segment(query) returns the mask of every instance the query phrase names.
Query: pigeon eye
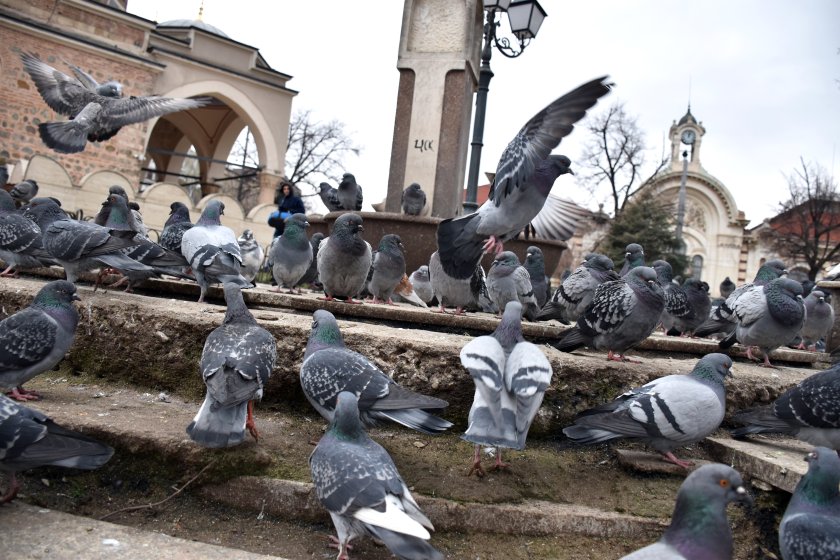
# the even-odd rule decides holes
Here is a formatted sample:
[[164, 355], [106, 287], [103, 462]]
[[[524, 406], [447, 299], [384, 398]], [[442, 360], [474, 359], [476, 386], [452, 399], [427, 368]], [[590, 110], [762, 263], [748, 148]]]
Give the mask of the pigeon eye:
[[727, 479], [722, 479], [719, 481], [719, 485], [723, 488], [725, 488], [729, 487], [730, 483]]

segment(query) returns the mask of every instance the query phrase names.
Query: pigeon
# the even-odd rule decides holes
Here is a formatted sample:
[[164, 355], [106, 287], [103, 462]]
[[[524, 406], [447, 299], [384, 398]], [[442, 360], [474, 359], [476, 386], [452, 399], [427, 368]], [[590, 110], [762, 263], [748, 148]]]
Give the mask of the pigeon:
[[524, 340], [521, 329], [521, 304], [517, 301], [511, 301], [506, 304], [501, 321], [494, 332], [490, 335], [477, 337], [464, 346], [460, 353], [461, 362], [471, 375], [476, 387], [473, 403], [468, 417], [468, 428], [462, 439], [476, 444], [474, 462], [469, 474], [475, 470], [480, 477], [484, 475], [480, 460], [480, 445], [496, 447], [497, 453], [495, 468], [502, 468], [506, 465], [501, 461], [501, 448], [524, 449], [528, 430], [542, 402], [545, 391], [551, 382], [552, 368], [544, 353], [535, 345]]
[[400, 237], [395, 234], [386, 234], [381, 238], [378, 250], [373, 254], [372, 265], [373, 273], [368, 285], [368, 289], [373, 296], [374, 303], [385, 303], [393, 306], [392, 294], [405, 275], [405, 250]]
[[705, 283], [693, 278], [689, 278], [682, 284], [682, 289], [685, 293], [688, 312], [682, 315], [673, 316], [673, 330], [668, 333], [673, 334], [678, 333], [689, 336], [706, 321], [711, 310], [711, 300], [708, 293], [707, 287], [703, 287]]
[[367, 425], [375, 425], [377, 421], [389, 420], [425, 434], [437, 434], [449, 428], [453, 424], [426, 411], [442, 409], [449, 405], [446, 401], [414, 392], [400, 386], [363, 355], [349, 349], [345, 345], [335, 317], [327, 310], [318, 310], [314, 313], [312, 327], [300, 371], [301, 386], [307, 399], [323, 418], [333, 421], [337, 395], [343, 391], [349, 391], [359, 397], [362, 421]]
[[521, 310], [524, 316], [530, 320], [534, 319], [539, 311], [539, 307], [531, 284], [529, 272], [522, 266], [514, 253], [510, 251], [504, 251], [496, 256], [487, 275], [487, 288], [490, 298], [500, 311], [505, 309], [508, 302], [517, 301], [521, 303]]
[[[691, 330], [700, 326], [708, 317], [711, 307], [710, 299], [698, 280], [692, 279], [691, 289], [692, 299], [689, 299], [689, 293], [685, 285], [675, 284], [671, 264], [664, 260], [656, 260], [651, 265], [657, 273], [658, 281], [663, 291], [665, 302], [665, 307], [660, 318], [664, 332], [676, 334], [685, 332], [685, 326], [691, 326]], [[675, 327], [679, 321], [680, 329]], [[699, 309], [694, 306], [699, 305]]]
[[364, 229], [361, 216], [353, 213], [347, 213], [338, 217], [333, 224], [331, 235], [323, 240], [319, 249], [317, 263], [320, 280], [324, 288], [325, 300], [330, 301], [340, 297], [348, 303], [360, 303], [353, 299], [361, 292], [365, 285], [372, 261], [372, 252], [370, 244], [361, 237], [361, 233]]
[[643, 248], [640, 244], [634, 243], [626, 245], [624, 263], [619, 274], [620, 277], [624, 277], [631, 269], [640, 266], [645, 266], [645, 256]]
[[607, 281], [615, 280], [619, 278], [614, 270], [614, 262], [608, 257], [601, 254], [591, 253], [575, 271], [563, 280], [562, 284], [556, 289], [551, 298], [542, 309], [536, 319], [541, 320], [556, 319], [564, 324], [576, 321], [592, 301], [596, 288]]
[[734, 281], [733, 283], [728, 275], [720, 284], [719, 287], [720, 295], [724, 300], [729, 297], [736, 288]]
[[361, 211], [363, 203], [363, 197], [362, 188], [356, 183], [355, 176], [350, 173], [344, 173], [341, 181], [337, 189], [336, 196], [342, 210], [353, 211]]
[[505, 149], [498, 164], [488, 200], [474, 214], [442, 220], [437, 228], [437, 246], [443, 268], [449, 276], [458, 279], [470, 278], [485, 251], [502, 252], [504, 242], [517, 236], [540, 212], [556, 179], [563, 174], [571, 173], [571, 161], [566, 156], [549, 154], [573, 130], [574, 126], [599, 99], [610, 91], [611, 84], [603, 77], [582, 85], [554, 101], [527, 122]]
[[412, 183], [402, 192], [401, 203], [402, 211], [407, 215], [416, 216], [420, 216], [425, 208], [427, 200], [426, 194], [418, 183]]
[[319, 183], [319, 190], [318, 194], [330, 213], [331, 212], [339, 211], [343, 209], [338, 199], [337, 190], [326, 182]]
[[801, 340], [799, 348], [802, 349], [806, 348], [816, 349], [816, 344], [822, 339], [827, 336], [834, 324], [834, 313], [832, 305], [826, 301], [826, 294], [821, 290], [815, 289], [805, 298], [804, 303], [806, 314], [806, 320], [800, 332]]
[[550, 296], [550, 281], [545, 273], [545, 267], [544, 256], [541, 249], [535, 246], [529, 246], [526, 251], [526, 258], [523, 264], [524, 268], [528, 271], [531, 283], [537, 303], [539, 309], [541, 310]]
[[619, 439], [630, 439], [644, 442], [663, 455], [664, 460], [688, 469], [693, 463], [676, 458], [673, 449], [699, 441], [718, 429], [724, 417], [726, 404], [724, 379], [731, 375], [732, 359], [723, 354], [715, 353], [706, 355], [697, 362], [691, 373], [684, 375], [675, 374], [659, 378], [641, 387], [632, 389], [624, 393], [611, 402], [582, 412], [576, 418], [574, 424], [563, 429], [563, 433], [574, 442], [581, 444], [593, 444]]
[[836, 560], [840, 554], [840, 471], [840, 458], [835, 451], [822, 447], [816, 447], [804, 458], [808, 463], [808, 469], [797, 485], [785, 511], [779, 529], [779, 549], [784, 560]]
[[608, 360], [630, 361], [621, 354], [647, 338], [655, 329], [664, 308], [664, 295], [656, 279], [656, 272], [650, 267], [636, 267], [624, 277], [618, 280], [609, 281], [597, 287], [592, 300], [578, 320], [575, 327], [566, 332], [560, 340], [553, 344], [558, 350], [569, 352], [582, 346], [588, 345], [600, 350], [608, 350]]
[[0, 190], [4, 190], [3, 188], [8, 182], [9, 177], [7, 165], [5, 157], [0, 156]]
[[402, 278], [395, 288], [392, 295], [392, 300], [396, 302], [404, 302], [418, 307], [427, 308], [429, 307], [416, 293], [407, 275], [403, 274]]
[[421, 265], [418, 269], [411, 273], [409, 279], [414, 291], [420, 299], [428, 305], [432, 302], [434, 295], [430, 279], [429, 266], [427, 265]]
[[243, 288], [253, 287], [251, 283], [241, 275], [241, 253], [234, 232], [228, 227], [221, 225], [220, 217], [224, 212], [224, 203], [217, 199], [212, 199], [206, 205], [197, 223], [182, 235], [182, 253], [189, 263], [196, 280], [200, 287], [199, 303], [203, 302], [210, 283], [222, 283], [231, 282]]
[[170, 206], [170, 214], [165, 223], [159, 239], [159, 244], [165, 248], [172, 251], [181, 252], [181, 243], [184, 232], [193, 227], [190, 218], [189, 210], [186, 205], [180, 202], [173, 202]]
[[[306, 235], [306, 228], [310, 225], [304, 214], [297, 213], [285, 219], [283, 233], [272, 246], [270, 259], [272, 263], [272, 272], [277, 285], [274, 291], [279, 291], [285, 287], [290, 294], [295, 292], [294, 288], [309, 269], [310, 265], [313, 260], [312, 247]], [[299, 287], [296, 293], [300, 293]]]
[[435, 312], [446, 313], [445, 307], [455, 307], [454, 315], [463, 315], [466, 309], [478, 309], [481, 292], [487, 290], [484, 272], [479, 262], [475, 267], [472, 277], [465, 279], [453, 278], [444, 271], [438, 252], [436, 250], [430, 257], [429, 267], [430, 281], [434, 294], [438, 301], [440, 308]]
[[254, 282], [258, 272], [262, 265], [265, 253], [262, 247], [255, 238], [252, 230], [246, 228], [237, 240], [242, 258], [241, 273], [244, 278], [250, 282]]
[[39, 188], [38, 183], [34, 180], [28, 179], [30, 180], [25, 180], [15, 185], [9, 192], [10, 196], [16, 201], [19, 206], [27, 205], [35, 196], [36, 198]]
[[60, 153], [76, 153], [84, 150], [88, 141], [101, 142], [112, 137], [123, 127], [174, 112], [194, 109], [207, 105], [210, 99], [176, 99], [157, 96], [104, 96], [79, 81], [53, 68], [29, 53], [20, 53], [24, 68], [35, 84], [41, 96], [50, 108], [58, 113], [69, 117], [69, 121], [40, 123], [38, 127], [41, 138], [48, 147]]
[[748, 283], [736, 288], [724, 302], [717, 307], [713, 306], [708, 320], [695, 330], [695, 336], [704, 337], [720, 333], [725, 335], [735, 331], [736, 318], [733, 313], [735, 302], [745, 293], [755, 286], [763, 286], [786, 273], [784, 262], [774, 259], [764, 263], [758, 270], [752, 283]]
[[96, 268], [109, 267], [117, 270], [124, 274], [133, 273], [153, 273], [154, 269], [127, 256], [123, 250], [137, 247], [142, 243], [134, 237], [126, 238], [112, 236], [108, 229], [90, 222], [72, 220], [51, 198], [34, 198], [28, 207], [27, 213], [32, 217], [41, 229], [43, 246], [50, 256], [64, 268], [67, 281], [76, 283], [80, 272]]
[[[143, 237], [148, 238], [148, 228], [144, 225], [139, 205], [135, 202], [130, 201], [127, 193], [124, 188], [118, 185], [112, 185], [109, 189], [109, 196], [115, 194], [119, 195], [126, 201], [134, 220], [133, 226], [135, 227], [135, 231]], [[106, 198], [100, 210], [94, 218], [94, 223], [98, 225], [105, 226], [110, 214], [110, 199]]]
[[306, 284], [314, 288], [315, 286], [320, 284], [317, 265], [317, 257], [321, 242], [325, 238], [324, 234], [320, 232], [315, 232], [310, 238], [310, 243], [312, 250], [312, 260], [305, 274], [298, 282], [298, 286]]
[[198, 412], [186, 430], [190, 438], [201, 446], [213, 448], [231, 447], [244, 442], [246, 428], [257, 442], [260, 437], [254, 422], [253, 401], [262, 399], [264, 387], [269, 378], [276, 363], [277, 353], [276, 342], [272, 334], [259, 325], [245, 304], [240, 287], [236, 284], [228, 282], [223, 284], [227, 308], [222, 325], [213, 330], [207, 338], [201, 355], [200, 368], [207, 391], [205, 399]]
[[11, 472], [8, 490], [0, 499], [0, 504], [9, 502], [15, 498], [20, 488], [16, 473], [20, 471], [43, 466], [55, 466], [87, 470], [91, 470], [101, 467], [112, 457], [114, 450], [90, 437], [64, 428], [56, 424], [52, 420], [42, 413], [21, 405], [0, 394], [0, 470]]
[[825, 446], [840, 451], [840, 365], [836, 365], [831, 368], [812, 375], [787, 390], [770, 405], [739, 412], [733, 418], [733, 422], [744, 425], [731, 431], [733, 437], [740, 438], [753, 434], [778, 433], [789, 435], [816, 446]]
[[41, 230], [35, 223], [16, 210], [15, 202], [7, 191], [0, 189], [0, 258], [6, 265], [0, 276], [17, 276], [19, 269], [27, 269], [43, 267], [47, 267], [53, 264], [57, 264], [43, 248]]
[[18, 400], [29, 400], [34, 396], [18, 388], [23, 384], [39, 374], [52, 368], [62, 360], [72, 344], [79, 319], [78, 313], [71, 303], [79, 300], [75, 285], [63, 280], [57, 280], [44, 285], [39, 291], [30, 305], [0, 322], [0, 387], [11, 390], [11, 396]]
[[730, 560], [733, 556], [733, 538], [726, 514], [726, 506], [733, 501], [750, 506], [753, 500], [746, 490], [741, 476], [737, 471], [726, 465], [714, 463], [701, 466], [689, 474], [678, 491], [671, 524], [658, 541], [624, 557], [620, 560]]
[[747, 347], [747, 358], [753, 359], [751, 346], [757, 346], [764, 354], [763, 366], [772, 367], [769, 358], [770, 351], [787, 344], [797, 336], [805, 322], [805, 308], [802, 299], [802, 287], [799, 282], [786, 278], [778, 278], [763, 286], [755, 286], [736, 299], [732, 311], [737, 321], [735, 330], [719, 342], [719, 348], [726, 349], [738, 342]]
[[443, 560], [444, 556], [427, 542], [434, 526], [421, 511], [387, 451], [367, 435], [359, 416], [359, 404], [354, 394], [345, 391], [337, 394], [335, 414], [328, 429], [309, 458], [312, 479], [319, 501], [329, 512], [338, 535], [336, 545], [340, 551], [337, 558], [347, 560], [351, 541], [358, 537], [367, 536], [380, 540], [397, 558], [412, 560]]

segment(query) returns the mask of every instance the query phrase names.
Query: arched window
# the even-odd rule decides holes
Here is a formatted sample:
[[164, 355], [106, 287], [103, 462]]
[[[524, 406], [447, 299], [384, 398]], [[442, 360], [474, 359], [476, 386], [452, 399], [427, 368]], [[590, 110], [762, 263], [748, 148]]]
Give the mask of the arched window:
[[703, 264], [703, 257], [699, 255], [695, 255], [692, 259], [691, 263], [692, 273], [692, 277], [698, 280], [702, 280], [701, 279]]

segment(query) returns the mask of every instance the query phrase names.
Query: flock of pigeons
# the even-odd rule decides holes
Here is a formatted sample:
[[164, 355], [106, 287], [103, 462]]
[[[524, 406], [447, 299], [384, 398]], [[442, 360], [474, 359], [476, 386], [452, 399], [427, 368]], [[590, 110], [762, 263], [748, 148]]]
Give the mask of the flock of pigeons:
[[[319, 283], [326, 299], [352, 303], [367, 291], [376, 302], [392, 303], [396, 295], [422, 305], [493, 310], [502, 316], [495, 331], [466, 343], [459, 357], [476, 385], [465, 438], [477, 449], [469, 472], [484, 476], [479, 447], [496, 448], [494, 468], [505, 468], [501, 449], [522, 449], [553, 374], [543, 349], [523, 339], [521, 319], [575, 322], [554, 345], [563, 352], [586, 346], [607, 351], [609, 359], [626, 360], [622, 354], [649, 336], [658, 326], [687, 335], [720, 334], [722, 350], [737, 342], [760, 348], [764, 355], [800, 336], [802, 345], [816, 342], [826, 332], [809, 321], [831, 310], [822, 293], [814, 289], [803, 302], [803, 285], [784, 276], [784, 264], [768, 260], [753, 281], [714, 303], [702, 282], [673, 283], [671, 266], [662, 260], [645, 267], [643, 248], [628, 245], [624, 269], [616, 274], [611, 259], [592, 253], [550, 296], [540, 249], [529, 247], [524, 265], [502, 246], [534, 219], [558, 176], [571, 172], [569, 159], [549, 153], [611, 86], [601, 77], [564, 95], [529, 120], [502, 154], [490, 199], [474, 214], [441, 222], [437, 248], [426, 265], [406, 276], [403, 241], [395, 234], [384, 235], [375, 252], [362, 236], [361, 189], [349, 173], [334, 194], [322, 187], [322, 195], [349, 211], [336, 218], [329, 236], [315, 242], [306, 237], [307, 218], [299, 213], [286, 219], [284, 232], [266, 252], [278, 289], [297, 290], [302, 282]], [[240, 290], [250, 287], [262, 259], [261, 248], [246, 231], [239, 239], [221, 221], [225, 205], [211, 199], [194, 225], [185, 207], [176, 203], [157, 244], [147, 237], [140, 215], [120, 187], [113, 187], [94, 222], [73, 221], [54, 198], [37, 197], [37, 184], [16, 197], [0, 189], [0, 256], [12, 271], [46, 265], [62, 265], [67, 279], [47, 283], [26, 308], [0, 322], [0, 386], [18, 400], [38, 398], [21, 385], [59, 362], [72, 344], [79, 317], [73, 306], [79, 272], [93, 269], [118, 271], [128, 290], [149, 277], [166, 275], [196, 280], [203, 300], [209, 284], [223, 284], [227, 308], [223, 323], [207, 337], [199, 364], [208, 394], [186, 432], [195, 443], [212, 448], [233, 446], [259, 434], [252, 410], [276, 364], [276, 340], [249, 312]], [[439, 434], [454, 425], [436, 414], [448, 403], [401, 387], [365, 356], [346, 347], [334, 315], [325, 310], [316, 310], [299, 377], [305, 396], [330, 425], [309, 459], [317, 496], [335, 522], [340, 559], [348, 557], [349, 542], [364, 535], [379, 539], [400, 559], [444, 558], [428, 541], [433, 525], [420, 509], [388, 453], [367, 435], [365, 427], [386, 420], [426, 434]], [[785, 560], [838, 558], [840, 532], [840, 366], [808, 377], [769, 406], [736, 414], [737, 438], [757, 433], [785, 433], [818, 446], [808, 455], [809, 469], [794, 493], [780, 527], [780, 547]], [[673, 452], [718, 430], [725, 413], [725, 378], [731, 374], [732, 358], [717, 352], [700, 358], [690, 373], [665, 376], [581, 414], [563, 434], [582, 445], [626, 438], [647, 443], [669, 461], [688, 468]], [[688, 476], [678, 493], [672, 524], [659, 541], [626, 558], [731, 558], [733, 542], [726, 516], [727, 503], [750, 501], [738, 472], [718, 464], [700, 467]], [[0, 502], [13, 500], [18, 488], [15, 472], [44, 464], [93, 470], [108, 461], [114, 449], [63, 427], [5, 396], [0, 396], [0, 468], [11, 472], [10, 486]], [[70, 129], [85, 124], [86, 139], [101, 139], [128, 122], [102, 120], [115, 108], [103, 86], [87, 83], [88, 104], [64, 107], [59, 96], [81, 84], [24, 54], [23, 61], [45, 98], [68, 111]], [[78, 147], [79, 142], [49, 126], [41, 132], [44, 139]], [[479, 263], [485, 251], [497, 254], [486, 277]], [[420, 188], [408, 187], [402, 201], [416, 199]]]

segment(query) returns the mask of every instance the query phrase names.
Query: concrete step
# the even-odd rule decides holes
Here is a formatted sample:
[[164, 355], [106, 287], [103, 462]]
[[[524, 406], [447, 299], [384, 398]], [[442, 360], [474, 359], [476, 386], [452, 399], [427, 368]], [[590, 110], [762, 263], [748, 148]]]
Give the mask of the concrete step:
[[281, 557], [265, 555], [173, 537], [162, 534], [37, 507], [17, 501], [0, 507], [0, 549], [4, 558], [23, 560], [35, 559], [68, 560], [253, 560], [285, 560]]
[[801, 478], [807, 471], [807, 464], [803, 459], [812, 448], [809, 444], [784, 436], [755, 435], [743, 440], [737, 440], [727, 437], [708, 437], [704, 443], [710, 455], [717, 461], [728, 464], [746, 476], [786, 492], [792, 493]]

